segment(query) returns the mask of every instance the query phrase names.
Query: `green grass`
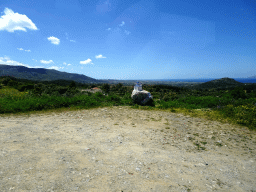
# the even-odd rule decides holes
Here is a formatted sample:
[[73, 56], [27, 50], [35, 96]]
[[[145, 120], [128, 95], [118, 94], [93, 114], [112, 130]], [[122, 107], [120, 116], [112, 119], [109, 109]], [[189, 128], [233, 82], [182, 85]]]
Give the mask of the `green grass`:
[[[195, 117], [202, 117], [211, 120], [215, 120], [219, 121], [223, 123], [229, 123], [231, 124], [245, 126], [252, 130], [256, 130], [256, 106], [252, 103], [256, 103], [256, 99], [254, 98], [243, 100], [243, 103], [240, 99], [240, 105], [234, 104], [236, 105], [229, 104], [224, 107], [220, 109], [215, 108], [211, 108], [214, 104], [215, 99], [211, 99], [209, 96], [204, 98], [201, 100], [204, 104], [201, 103], [199, 99], [195, 100], [197, 104], [191, 102], [191, 98], [187, 97], [187, 101], [183, 99], [179, 100], [171, 101], [157, 101], [156, 108], [165, 110], [173, 112], [181, 113]], [[216, 102], [214, 106], [219, 106]], [[205, 98], [209, 99], [209, 103], [208, 102]], [[209, 108], [211, 110], [203, 110]], [[231, 99], [229, 103], [232, 103]]]
[[98, 93], [90, 95], [78, 95], [73, 97], [53, 96], [46, 95], [40, 96], [35, 96], [30, 93], [19, 93], [12, 89], [8, 90], [5, 89], [0, 92], [1, 96], [0, 103], [0, 114], [19, 114], [29, 112], [31, 113], [40, 111], [44, 112], [60, 110], [60, 111], [68, 109], [70, 110], [87, 109], [91, 108], [100, 107], [120, 105], [126, 105], [130, 103], [125, 98], [121, 99], [121, 98], [114, 95], [105, 96], [102, 94]]
[[[31, 92], [21, 92], [16, 89], [7, 86], [0, 89], [0, 114], [5, 115], [29, 113], [30, 114], [39, 112], [44, 113], [52, 111], [60, 111], [86, 109], [101, 107], [122, 106], [129, 106], [134, 109], [147, 110], [152, 110], [165, 111], [177, 113], [181, 113], [195, 117], [202, 117], [210, 120], [214, 120], [225, 123], [230, 123], [235, 125], [246, 126], [252, 130], [256, 130], [256, 98], [254, 97], [247, 99], [240, 99], [235, 101], [227, 95], [223, 95], [222, 97], [208, 96], [191, 96], [188, 93], [186, 97], [177, 97], [177, 99], [165, 101], [160, 99], [154, 98], [154, 105], [150, 106], [141, 106], [133, 103], [130, 92], [126, 92], [125, 94], [119, 95], [114, 92], [110, 93], [106, 96], [99, 92], [90, 94], [76, 94], [72, 96], [54, 95], [55, 94], [49, 95], [44, 94], [40, 96], [36, 96]], [[215, 108], [219, 105], [219, 101], [223, 103], [225, 107], [219, 109]], [[204, 109], [210, 109], [212, 110], [201, 110]], [[168, 120], [166, 125], [168, 125]]]

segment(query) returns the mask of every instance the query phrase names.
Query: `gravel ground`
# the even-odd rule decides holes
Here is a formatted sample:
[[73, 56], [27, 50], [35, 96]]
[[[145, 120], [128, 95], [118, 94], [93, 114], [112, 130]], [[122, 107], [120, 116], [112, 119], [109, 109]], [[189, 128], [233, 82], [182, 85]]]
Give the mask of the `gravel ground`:
[[256, 169], [255, 156], [256, 134], [245, 127], [241, 127], [173, 113], [160, 111], [148, 111], [133, 109], [129, 107], [114, 107], [112, 108], [102, 108], [59, 113], [40, 114], [27, 116], [0, 117], [0, 191], [104, 191], [126, 192], [135, 191], [226, 191], [256, 191]]

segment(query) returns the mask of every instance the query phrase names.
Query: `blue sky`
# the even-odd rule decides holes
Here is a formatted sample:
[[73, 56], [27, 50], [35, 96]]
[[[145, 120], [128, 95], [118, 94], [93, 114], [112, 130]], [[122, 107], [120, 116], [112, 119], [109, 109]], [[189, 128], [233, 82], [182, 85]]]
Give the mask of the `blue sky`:
[[177, 0], [169, 1], [143, 0], [139, 1], [133, 0], [128, 1], [114, 0], [87, 1], [83, 0], [0, 0], [0, 64], [21, 65], [33, 68], [44, 68], [73, 73], [83, 74], [96, 79], [180, 79], [221, 78], [225, 77], [236, 78], [244, 78], [256, 75], [256, 2], [251, 0], [224, 0], [220, 1], [196, 0]]

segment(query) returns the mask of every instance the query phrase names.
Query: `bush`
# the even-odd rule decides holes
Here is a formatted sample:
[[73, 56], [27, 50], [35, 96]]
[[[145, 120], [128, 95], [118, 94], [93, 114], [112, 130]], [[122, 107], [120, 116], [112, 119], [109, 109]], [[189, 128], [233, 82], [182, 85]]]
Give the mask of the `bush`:
[[215, 107], [218, 103], [218, 101], [219, 99], [215, 97], [209, 96], [196, 97], [194, 96], [190, 96], [188, 97], [180, 98], [179, 101], [181, 103], [183, 103], [191, 105], [195, 105], [201, 108], [210, 108]]
[[96, 97], [103, 98], [104, 96], [101, 92], [97, 92], [93, 95]]
[[58, 90], [59, 94], [63, 94], [67, 92], [68, 88], [61, 88]]
[[246, 99], [247, 97], [245, 93], [245, 92], [242, 87], [236, 87], [235, 89], [230, 92], [232, 93], [230, 93], [233, 98], [236, 99], [243, 98], [241, 99]]
[[91, 89], [97, 87], [95, 84], [92, 84], [90, 87]]
[[166, 102], [175, 100], [179, 98], [176, 93], [168, 93], [170, 94], [165, 94], [162, 99], [163, 101], [167, 101]]
[[64, 96], [71, 97], [75, 96], [77, 94], [81, 93], [78, 89], [74, 89], [69, 87], [65, 93]]
[[8, 77], [4, 78], [4, 80], [2, 82], [3, 85], [7, 86], [8, 82], [12, 79]]
[[13, 80], [9, 80], [11, 81], [8, 81], [7, 86], [12, 87], [17, 87], [18, 86], [18, 82]]
[[248, 93], [248, 97], [251, 98], [256, 98], [256, 91], [252, 91], [249, 95]]
[[228, 105], [222, 109], [221, 112], [225, 117], [231, 117], [231, 118], [235, 116], [234, 106], [232, 105]]
[[119, 103], [121, 101], [120, 97], [119, 97], [115, 95], [109, 95], [108, 97], [107, 95], [107, 100], [117, 102]]
[[20, 92], [24, 92], [25, 91], [34, 89], [34, 85], [30, 84], [26, 85], [21, 85], [17, 87], [19, 88], [17, 88]]
[[33, 94], [37, 96], [41, 96], [42, 92], [43, 94], [43, 89], [41, 85], [35, 85], [33, 90], [32, 91]]
[[74, 89], [77, 87], [75, 82], [73, 80], [69, 86], [69, 88]]
[[118, 83], [116, 86], [117, 91], [118, 90], [123, 87], [123, 84], [122, 83]]
[[104, 92], [108, 94], [110, 90], [110, 85], [108, 84], [103, 84], [101, 88], [103, 91]]
[[55, 96], [58, 97], [62, 95], [58, 92], [60, 91], [55, 91], [51, 93], [51, 96]]

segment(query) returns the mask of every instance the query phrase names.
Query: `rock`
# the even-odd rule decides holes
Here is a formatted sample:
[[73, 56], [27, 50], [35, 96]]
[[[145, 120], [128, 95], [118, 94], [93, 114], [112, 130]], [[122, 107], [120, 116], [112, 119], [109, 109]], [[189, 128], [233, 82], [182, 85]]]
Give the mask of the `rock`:
[[152, 102], [153, 97], [151, 96], [153, 95], [149, 94], [151, 93], [145, 90], [140, 91], [136, 90], [133, 90], [132, 94], [131, 96], [135, 103], [143, 105], [149, 104], [147, 103]]
[[134, 89], [131, 96], [134, 101], [134, 103], [142, 105], [151, 104], [152, 104], [153, 98], [150, 93], [151, 92], [145, 91], [147, 90], [142, 90], [142, 84], [138, 82], [137, 82], [134, 87]]

